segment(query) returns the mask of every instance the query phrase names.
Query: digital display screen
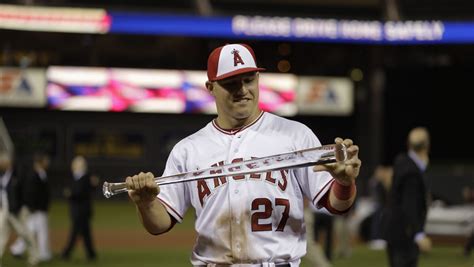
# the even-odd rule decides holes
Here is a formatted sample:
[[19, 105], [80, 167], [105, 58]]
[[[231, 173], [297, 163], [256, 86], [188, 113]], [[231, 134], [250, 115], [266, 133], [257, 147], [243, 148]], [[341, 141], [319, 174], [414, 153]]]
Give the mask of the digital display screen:
[[[159, 70], [137, 69], [103, 68], [69, 67], [50, 67], [47, 72], [47, 100], [49, 109], [61, 110], [129, 112], [185, 113], [216, 114], [216, 110], [214, 98], [207, 90], [205, 86], [207, 79], [205, 71]], [[295, 101], [296, 95], [297, 77], [289, 74], [276, 74], [267, 73], [261, 74], [260, 85], [260, 106], [263, 110], [290, 116], [296, 114], [297, 110]]]

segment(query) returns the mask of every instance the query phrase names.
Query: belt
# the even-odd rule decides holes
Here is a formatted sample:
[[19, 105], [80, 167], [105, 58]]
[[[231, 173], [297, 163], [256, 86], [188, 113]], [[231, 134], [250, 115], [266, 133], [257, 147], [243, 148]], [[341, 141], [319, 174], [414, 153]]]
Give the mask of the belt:
[[[287, 263], [277, 263], [270, 265], [267, 263], [265, 264], [244, 264], [226, 265], [226, 266], [233, 267], [233, 266], [238, 267], [242, 266], [243, 267], [248, 267], [246, 266], [252, 267], [263, 266], [267, 266], [284, 267], [291, 267], [291, 264]], [[199, 267], [214, 266], [214, 265], [203, 265], [195, 266], [195, 267]], [[215, 265], [215, 267], [223, 266], [225, 265]]]

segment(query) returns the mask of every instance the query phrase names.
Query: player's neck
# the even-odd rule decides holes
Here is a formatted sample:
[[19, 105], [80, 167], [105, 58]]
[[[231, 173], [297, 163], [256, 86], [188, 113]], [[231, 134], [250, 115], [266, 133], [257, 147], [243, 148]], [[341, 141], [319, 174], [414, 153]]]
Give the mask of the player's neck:
[[246, 118], [240, 119], [228, 116], [227, 117], [221, 116], [216, 117], [216, 122], [219, 127], [223, 129], [230, 130], [236, 129], [244, 127], [253, 123], [259, 118], [261, 113], [264, 112], [259, 109], [257, 109], [252, 115]]

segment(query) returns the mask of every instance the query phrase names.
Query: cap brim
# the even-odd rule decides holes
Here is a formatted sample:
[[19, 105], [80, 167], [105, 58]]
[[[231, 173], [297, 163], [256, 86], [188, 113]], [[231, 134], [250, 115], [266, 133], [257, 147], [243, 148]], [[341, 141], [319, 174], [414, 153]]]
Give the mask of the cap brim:
[[211, 80], [212, 81], [217, 81], [228, 78], [234, 76], [250, 72], [263, 71], [265, 71], [265, 68], [257, 68], [252, 67], [248, 68], [242, 68], [225, 74], [218, 76]]

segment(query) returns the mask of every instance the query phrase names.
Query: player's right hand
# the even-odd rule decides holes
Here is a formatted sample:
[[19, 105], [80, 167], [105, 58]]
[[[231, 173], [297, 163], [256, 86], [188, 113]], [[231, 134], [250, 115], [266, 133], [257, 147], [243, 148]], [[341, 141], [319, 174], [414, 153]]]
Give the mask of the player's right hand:
[[154, 175], [150, 172], [145, 173], [141, 172], [137, 175], [126, 177], [126, 184], [128, 189], [129, 189], [128, 193], [131, 200], [137, 204], [146, 204], [151, 202], [155, 200], [160, 191], [159, 187], [154, 180]]

